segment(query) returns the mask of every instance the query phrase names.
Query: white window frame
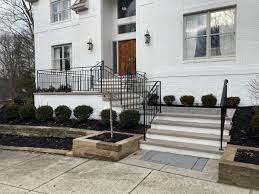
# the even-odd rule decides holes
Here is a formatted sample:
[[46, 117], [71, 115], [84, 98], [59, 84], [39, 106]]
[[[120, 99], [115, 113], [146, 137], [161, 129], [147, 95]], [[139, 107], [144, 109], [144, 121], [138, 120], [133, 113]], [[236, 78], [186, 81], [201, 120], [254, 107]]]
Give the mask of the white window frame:
[[[52, 0], [50, 3], [50, 19], [51, 23], [58, 23], [64, 21], [70, 20], [71, 18], [71, 0]], [[61, 10], [59, 10], [59, 11], [55, 13], [53, 12], [53, 8], [54, 4], [60, 4]], [[67, 1], [69, 2], [69, 7], [66, 9], [64, 9], [64, 2]], [[65, 15], [66, 12], [68, 16], [69, 17], [65, 19], [64, 17]], [[57, 16], [57, 20], [55, 22], [55, 16]]]
[[[65, 60], [69, 60], [70, 62], [70, 70], [72, 67], [72, 52], [73, 54], [72, 47], [72, 43], [67, 43], [69, 44], [65, 44], [52, 46], [52, 65], [53, 69], [60, 70], [60, 71], [64, 71], [65, 69]], [[62, 57], [58, 60], [62, 62], [62, 69], [61, 67], [57, 67], [56, 63], [55, 54], [55, 49], [58, 49], [56, 48], [61, 48], [62, 53]], [[70, 58], [66, 58], [64, 57], [65, 55], [65, 48], [66, 46], [70, 46], [71, 53], [70, 54]], [[60, 63], [59, 65], [61, 65]]]
[[[231, 6], [227, 7], [209, 10], [196, 13], [186, 14], [184, 16], [183, 23], [184, 21], [183, 30], [183, 35], [184, 33], [183, 40], [183, 60], [186, 61], [196, 60], [209, 59], [222, 58], [231, 57], [235, 57], [236, 55], [236, 26], [237, 10], [236, 6]], [[211, 34], [211, 13], [219, 11], [229, 10], [230, 9], [235, 9], [235, 17], [234, 22], [235, 20], [233, 31], [228, 33], [223, 33]], [[234, 54], [232, 55], [227, 55], [211, 56], [211, 36], [219, 35], [223, 35], [225, 34], [233, 34], [234, 40]], [[188, 39], [186, 33], [187, 17], [190, 16], [204, 15], [206, 14], [207, 21], [206, 28], [206, 35], [202, 35], [193, 37], [188, 37]], [[206, 37], [206, 56], [204, 57], [197, 57], [187, 58], [187, 41], [185, 40], [192, 38], [198, 38], [200, 37]]]

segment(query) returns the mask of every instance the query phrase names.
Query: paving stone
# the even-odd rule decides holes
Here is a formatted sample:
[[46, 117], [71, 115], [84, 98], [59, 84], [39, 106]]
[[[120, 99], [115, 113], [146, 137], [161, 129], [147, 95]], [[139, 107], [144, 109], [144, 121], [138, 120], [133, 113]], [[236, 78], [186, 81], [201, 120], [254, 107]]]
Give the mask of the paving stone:
[[30, 191], [26, 190], [10, 186], [6, 185], [0, 184], [0, 193], [3, 194], [24, 194], [29, 192]]
[[122, 160], [121, 159], [120, 163], [127, 164], [135, 166], [137, 166], [141, 167], [155, 170], [159, 170], [163, 168], [165, 165], [166, 164], [162, 164], [154, 162], [149, 161], [139, 160], [130, 158], [126, 158]]
[[185, 177], [167, 173], [157, 171], [153, 171], [131, 194], [157, 194], [155, 193], [164, 194], [170, 194], [174, 193], [181, 194], [221, 194], [225, 193], [230, 194], [249, 194], [251, 190], [222, 184], [209, 182], [192, 178]]
[[45, 154], [30, 160], [21, 164], [12, 166], [12, 168], [4, 169], [0, 170], [0, 183], [11, 185], [22, 188], [29, 189], [33, 189], [50, 180], [75, 167], [88, 160], [77, 158], [68, 157], [53, 155], [49, 155]]
[[192, 168], [192, 170], [202, 171], [206, 165], [206, 164], [208, 160], [208, 159], [203, 158], [199, 158], [195, 164]]
[[103, 161], [92, 160], [76, 168], [46, 184], [35, 190], [40, 192], [57, 194], [72, 193], [85, 194], [83, 193], [92, 194], [90, 193], [96, 194], [103, 193], [110, 194], [108, 193], [115, 194], [128, 193], [140, 183], [151, 171], [151, 170], [134, 166], [127, 165], [119, 163], [115, 163]]

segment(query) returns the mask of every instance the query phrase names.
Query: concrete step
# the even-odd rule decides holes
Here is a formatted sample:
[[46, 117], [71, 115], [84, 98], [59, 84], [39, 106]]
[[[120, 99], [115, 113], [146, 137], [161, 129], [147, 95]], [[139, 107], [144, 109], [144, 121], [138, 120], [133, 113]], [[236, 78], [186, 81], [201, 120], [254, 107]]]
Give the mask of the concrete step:
[[[193, 132], [195, 131], [197, 133], [209, 134], [220, 135], [220, 133], [221, 129], [219, 124], [211, 123], [202, 123], [192, 122], [174, 121], [168, 121], [155, 119], [152, 123], [151, 125], [151, 129], [152, 128], [163, 130], [180, 131], [189, 132]], [[229, 135], [229, 131], [231, 128], [231, 126], [229, 125], [225, 125], [224, 135]]]
[[[199, 144], [206, 145], [215, 146], [219, 147], [220, 145], [220, 135], [207, 134], [197, 133], [195, 131], [193, 132], [173, 131], [165, 130], [153, 129], [149, 129], [147, 133], [147, 139], [155, 139], [160, 140], [173, 141], [187, 143]], [[223, 137], [223, 146], [226, 146], [230, 139], [230, 137], [226, 135], [224, 136]]]
[[156, 151], [172, 153], [184, 155], [188, 155], [200, 157], [216, 159], [220, 159], [223, 153], [224, 152], [219, 150], [219, 147], [204, 145], [195, 144], [171, 141], [157, 140], [152, 139], [151, 141], [150, 139], [146, 141], [141, 141], [140, 148], [146, 150], [152, 150]]
[[[205, 123], [211, 123], [220, 124], [221, 122], [221, 116], [219, 115], [211, 115], [197, 114], [177, 113], [159, 113], [156, 117], [157, 120], [177, 121], [188, 122]], [[231, 118], [227, 117], [226, 118], [225, 124], [226, 124], [230, 125], [232, 121], [231, 122]]]
[[161, 112], [174, 113], [178, 113], [195, 114], [212, 115], [220, 115], [221, 111], [220, 108], [209, 108], [193, 107], [171, 107], [166, 106], [162, 107], [163, 111]]

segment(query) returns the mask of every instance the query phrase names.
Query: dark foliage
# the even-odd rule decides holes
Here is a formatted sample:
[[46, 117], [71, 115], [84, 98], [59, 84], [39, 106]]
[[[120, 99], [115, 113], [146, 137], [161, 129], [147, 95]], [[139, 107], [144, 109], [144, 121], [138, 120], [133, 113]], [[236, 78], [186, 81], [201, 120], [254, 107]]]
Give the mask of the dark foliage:
[[55, 112], [56, 119], [60, 122], [65, 122], [69, 120], [71, 116], [72, 112], [69, 107], [62, 105], [63, 106], [59, 106], [55, 109], [54, 113]]
[[193, 106], [195, 98], [192, 96], [182, 96], [180, 99], [181, 103], [185, 106]]
[[35, 119], [36, 108], [32, 105], [27, 105], [20, 107], [19, 114], [21, 119], [26, 120]]
[[88, 120], [93, 113], [93, 108], [89, 106], [81, 105], [83, 106], [77, 106], [74, 110], [74, 115], [80, 122]]
[[[101, 119], [104, 125], [108, 126], [110, 122], [110, 109], [104, 109], [106, 110], [102, 110], [101, 115]], [[117, 117], [117, 115], [116, 111], [113, 110], [112, 113], [113, 122], [116, 121]]]
[[163, 96], [165, 97], [163, 99], [167, 106], [168, 105], [172, 105], [175, 100], [175, 96], [171, 95], [167, 96]]
[[206, 95], [202, 96], [201, 101], [202, 101], [202, 105], [205, 107], [212, 107], [216, 106], [217, 102], [217, 98], [212, 94], [208, 94], [210, 95]]
[[43, 107], [39, 107], [36, 111], [36, 119], [39, 121], [46, 121], [52, 118], [53, 118], [53, 108], [49, 106], [41, 106]]
[[19, 117], [19, 106], [15, 105], [9, 105], [5, 107], [4, 110], [4, 118], [7, 120], [11, 120], [18, 119]]
[[140, 117], [140, 113], [138, 111], [134, 110], [126, 110], [122, 112], [121, 112], [119, 116], [120, 120], [120, 125], [121, 127], [129, 129], [130, 128], [134, 128], [138, 126], [139, 125]]
[[238, 105], [240, 104], [241, 99], [238, 97], [228, 97], [227, 100], [227, 106], [231, 108], [235, 108], [239, 106]]
[[148, 105], [152, 106], [153, 105], [157, 105], [158, 103], [159, 96], [156, 94], [151, 94], [148, 98]]

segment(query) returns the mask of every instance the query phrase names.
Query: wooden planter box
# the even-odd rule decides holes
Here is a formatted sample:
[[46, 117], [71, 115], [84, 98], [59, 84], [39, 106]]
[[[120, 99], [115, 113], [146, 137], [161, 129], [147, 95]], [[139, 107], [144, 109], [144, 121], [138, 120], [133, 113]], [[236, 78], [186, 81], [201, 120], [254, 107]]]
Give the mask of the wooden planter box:
[[118, 161], [123, 158], [135, 152], [139, 149], [139, 141], [144, 137], [141, 135], [134, 135], [131, 137], [121, 141], [115, 143], [105, 142], [98, 140], [86, 139], [97, 135], [100, 135], [108, 132], [99, 132], [101, 133], [94, 134], [87, 136], [78, 138], [73, 140], [73, 156], [79, 157], [94, 158], [98, 158], [107, 160], [112, 161]]
[[252, 188], [259, 189], [259, 165], [244, 163], [234, 161], [234, 159], [236, 155], [238, 149], [250, 150], [259, 151], [259, 148], [247, 147], [231, 145], [228, 145], [222, 158], [220, 162], [219, 163], [219, 182], [239, 186]]

